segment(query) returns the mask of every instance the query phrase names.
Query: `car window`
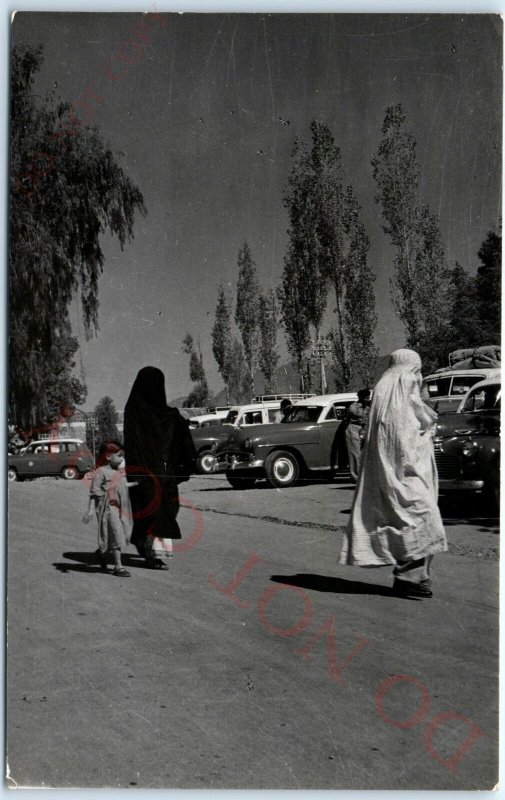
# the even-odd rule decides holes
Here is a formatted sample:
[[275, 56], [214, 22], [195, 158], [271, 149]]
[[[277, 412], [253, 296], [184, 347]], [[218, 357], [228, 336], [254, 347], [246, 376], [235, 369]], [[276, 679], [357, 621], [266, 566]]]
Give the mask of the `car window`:
[[262, 421], [262, 414], [261, 410], [257, 411], [253, 411], [247, 412], [243, 415], [243, 419], [242, 424], [245, 425], [260, 424]]
[[318, 419], [321, 412], [321, 406], [299, 406], [294, 408], [288, 420], [290, 423], [295, 422], [316, 422]]
[[491, 410], [499, 408], [501, 396], [501, 384], [495, 384], [483, 387], [471, 392], [467, 398], [461, 410], [464, 411]]
[[61, 453], [60, 452], [63, 448], [63, 446], [58, 443], [51, 443], [49, 446], [49, 451], [53, 454]]
[[70, 443], [66, 443], [65, 448], [66, 451], [71, 452], [76, 452], [78, 448], [77, 444], [72, 442], [68, 442]]
[[277, 409], [268, 409], [268, 416], [269, 422], [273, 423], [276, 419], [276, 415], [278, 414], [279, 410]]
[[424, 382], [428, 389], [430, 399], [449, 395], [451, 378], [447, 377], [448, 378], [442, 378], [434, 379]]
[[236, 418], [237, 420], [238, 410], [233, 410], [233, 409], [228, 412], [228, 413], [225, 419], [225, 423], [231, 424], [235, 424]]
[[48, 451], [48, 445], [42, 445], [38, 444], [40, 445], [35, 445], [31, 451], [32, 452], [36, 454], [40, 454], [47, 453]]
[[451, 392], [452, 395], [465, 395], [470, 388], [476, 383], [483, 380], [484, 376], [455, 376], [452, 383]]

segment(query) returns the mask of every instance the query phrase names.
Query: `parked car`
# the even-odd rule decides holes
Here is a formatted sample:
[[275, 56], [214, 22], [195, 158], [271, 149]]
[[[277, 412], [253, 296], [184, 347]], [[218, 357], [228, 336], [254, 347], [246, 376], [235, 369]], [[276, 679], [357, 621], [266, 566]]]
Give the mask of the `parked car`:
[[439, 478], [440, 493], [468, 491], [479, 492], [490, 500], [495, 507], [499, 504], [500, 481], [500, 418], [501, 380], [495, 377], [480, 382], [472, 387], [463, 400], [455, 413], [442, 415], [439, 419], [434, 439], [435, 457]]
[[199, 415], [189, 418], [188, 421], [190, 428], [199, 428], [214, 425], [218, 425], [223, 422], [227, 415], [228, 409], [223, 411], [215, 411], [217, 412], [203, 415]]
[[255, 426], [247, 430], [243, 428], [232, 429], [227, 439], [215, 446], [215, 472], [224, 472], [231, 486], [235, 488], [251, 488], [258, 478], [267, 478], [272, 485], [278, 487], [293, 486], [300, 476], [321, 472], [331, 475], [337, 470], [342, 471], [348, 468], [347, 452], [343, 435], [337, 435], [349, 405], [357, 400], [357, 393], [345, 393], [318, 396], [295, 402], [286, 420], [280, 423]]
[[284, 398], [297, 400], [304, 398], [303, 394], [281, 394], [273, 396], [255, 398], [255, 402], [249, 404], [232, 406], [228, 410], [221, 424], [205, 425], [203, 430], [199, 427], [195, 428], [190, 425], [190, 429], [197, 454], [196, 469], [199, 474], [208, 474], [213, 471], [214, 461], [214, 452], [218, 444], [222, 442], [228, 438], [230, 430], [228, 426], [247, 427], [252, 425], [267, 424], [273, 423], [280, 408], [281, 402]]
[[32, 442], [19, 453], [8, 455], [8, 481], [14, 481], [21, 479], [48, 476], [60, 476], [68, 480], [74, 480], [84, 476], [88, 471], [94, 468], [93, 456], [84, 442], [77, 439], [60, 439], [43, 439]]
[[471, 387], [481, 381], [488, 378], [499, 377], [501, 373], [499, 368], [483, 368], [479, 369], [450, 369], [432, 374], [424, 378], [423, 385], [427, 388], [429, 397], [439, 413], [456, 412], [463, 398]]

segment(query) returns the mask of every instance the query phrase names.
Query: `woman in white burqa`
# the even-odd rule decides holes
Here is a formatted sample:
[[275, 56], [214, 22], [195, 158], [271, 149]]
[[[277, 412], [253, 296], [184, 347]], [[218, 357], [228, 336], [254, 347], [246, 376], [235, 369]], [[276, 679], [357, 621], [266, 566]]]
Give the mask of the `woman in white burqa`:
[[415, 351], [401, 348], [391, 354], [389, 367], [374, 388], [367, 433], [353, 505], [340, 557], [340, 563], [365, 567], [394, 565], [394, 592], [403, 596], [432, 597], [430, 570], [433, 554], [447, 550], [447, 540], [437, 503], [438, 481], [434, 457], [432, 433], [438, 415], [421, 399], [421, 359]]

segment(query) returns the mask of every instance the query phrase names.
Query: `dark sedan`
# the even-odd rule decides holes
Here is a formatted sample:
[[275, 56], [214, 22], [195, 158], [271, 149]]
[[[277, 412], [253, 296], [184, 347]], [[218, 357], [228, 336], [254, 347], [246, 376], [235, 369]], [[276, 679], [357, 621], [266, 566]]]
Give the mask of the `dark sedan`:
[[439, 419], [434, 441], [435, 456], [439, 478], [440, 493], [466, 492], [470, 491], [482, 494], [496, 507], [499, 503], [500, 483], [500, 415], [501, 383], [499, 378], [491, 378], [474, 385], [464, 399], [457, 412], [443, 415]]
[[283, 423], [254, 426], [248, 429], [232, 429], [227, 439], [214, 447], [216, 458], [214, 472], [225, 472], [230, 485], [235, 488], [251, 488], [258, 478], [266, 478], [275, 487], [287, 487], [293, 485], [303, 475], [322, 473], [330, 476], [336, 471], [344, 471], [348, 466], [345, 439], [340, 428], [348, 406], [358, 398], [355, 393], [318, 396], [295, 403], [287, 419]]

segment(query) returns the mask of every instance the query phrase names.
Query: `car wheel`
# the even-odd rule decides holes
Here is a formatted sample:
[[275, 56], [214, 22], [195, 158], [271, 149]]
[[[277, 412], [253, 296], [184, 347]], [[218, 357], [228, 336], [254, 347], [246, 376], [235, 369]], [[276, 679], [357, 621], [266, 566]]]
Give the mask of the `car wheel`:
[[210, 474], [213, 472], [213, 468], [215, 460], [215, 458], [211, 451], [204, 451], [199, 453], [196, 460], [196, 470], [198, 474]]
[[229, 483], [234, 489], [240, 489], [245, 490], [253, 488], [256, 482], [256, 478], [247, 477], [243, 477], [235, 473], [227, 473], [226, 476]]
[[266, 459], [265, 468], [268, 480], [274, 487], [287, 487], [295, 484], [299, 476], [300, 471], [298, 461], [291, 453], [283, 451], [279, 451], [270, 454]]
[[8, 481], [13, 482], [18, 480], [18, 474], [15, 468], [11, 467], [8, 467]]
[[75, 467], [71, 466], [65, 466], [62, 471], [62, 477], [67, 480], [75, 480], [79, 478], [79, 472]]

